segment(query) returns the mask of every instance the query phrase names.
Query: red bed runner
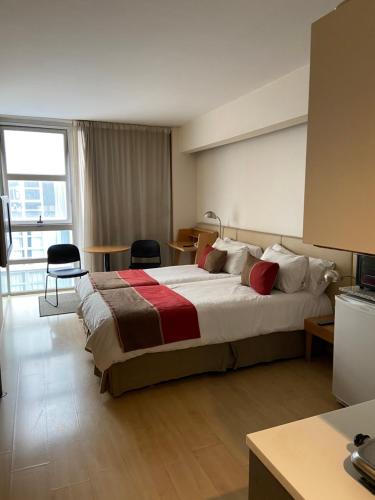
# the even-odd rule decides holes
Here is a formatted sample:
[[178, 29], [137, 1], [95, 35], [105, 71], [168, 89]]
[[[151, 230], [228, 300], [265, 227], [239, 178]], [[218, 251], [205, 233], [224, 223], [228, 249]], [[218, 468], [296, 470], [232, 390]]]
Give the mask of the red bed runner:
[[132, 269], [128, 270], [118, 271], [117, 273], [121, 279], [132, 287], [141, 286], [157, 285], [160, 283], [153, 278], [147, 273], [143, 270], [139, 269], [140, 270], [133, 270]]
[[138, 286], [144, 286], [157, 285], [160, 283], [143, 270], [128, 270], [108, 272], [100, 272], [90, 273], [89, 277], [93, 287], [96, 290], [102, 290], [124, 288]]
[[164, 285], [156, 285], [154, 286], [137, 286], [132, 288], [112, 290], [105, 290], [100, 293], [108, 305], [115, 320], [120, 344], [124, 352], [186, 340], [200, 338], [200, 332], [197, 312], [195, 306], [182, 296]]

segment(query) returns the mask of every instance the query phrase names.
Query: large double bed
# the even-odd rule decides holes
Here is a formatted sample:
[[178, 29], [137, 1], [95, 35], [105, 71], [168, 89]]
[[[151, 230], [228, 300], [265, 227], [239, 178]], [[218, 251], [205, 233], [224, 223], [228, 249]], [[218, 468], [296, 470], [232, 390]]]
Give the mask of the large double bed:
[[[190, 375], [208, 372], [221, 372], [260, 363], [301, 356], [304, 351], [304, 340], [303, 327], [305, 318], [330, 314], [332, 310], [331, 301], [326, 293], [317, 296], [304, 290], [293, 293], [287, 293], [274, 289], [270, 295], [259, 295], [251, 287], [241, 285], [241, 278], [227, 273], [210, 274], [194, 265], [166, 267], [147, 271], [151, 281], [123, 279], [112, 290], [106, 287], [116, 275], [108, 276], [104, 282], [87, 277], [77, 288], [81, 299], [80, 312], [87, 335], [86, 349], [92, 353], [96, 372], [101, 379], [101, 392], [108, 391], [114, 396], [118, 396], [129, 390], [143, 387], [157, 383]], [[173, 332], [173, 339], [162, 338], [158, 342], [148, 333], [149, 326], [145, 323], [143, 310], [156, 309], [160, 322], [167, 320]], [[171, 309], [170, 304], [177, 300], [178, 304], [177, 310]], [[184, 336], [179, 339], [180, 329]], [[133, 336], [129, 341], [131, 331]]]

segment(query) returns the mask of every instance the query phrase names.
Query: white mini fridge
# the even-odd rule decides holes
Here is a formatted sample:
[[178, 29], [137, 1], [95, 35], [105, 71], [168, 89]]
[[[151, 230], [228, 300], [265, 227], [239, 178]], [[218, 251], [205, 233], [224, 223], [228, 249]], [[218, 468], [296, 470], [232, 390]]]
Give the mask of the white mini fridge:
[[346, 295], [338, 295], [336, 299], [334, 337], [333, 391], [334, 396], [341, 402], [347, 405], [351, 405], [370, 400], [375, 399], [375, 305]]

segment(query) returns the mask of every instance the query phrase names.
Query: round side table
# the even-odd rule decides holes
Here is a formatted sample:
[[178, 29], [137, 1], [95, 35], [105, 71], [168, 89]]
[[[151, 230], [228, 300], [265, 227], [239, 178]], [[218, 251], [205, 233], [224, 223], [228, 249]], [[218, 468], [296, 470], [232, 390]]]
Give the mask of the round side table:
[[124, 252], [129, 251], [130, 247], [126, 245], [104, 245], [100, 246], [94, 246], [83, 248], [84, 252], [89, 253], [97, 254], [99, 253], [104, 255], [104, 269], [106, 272], [110, 271], [110, 254]]

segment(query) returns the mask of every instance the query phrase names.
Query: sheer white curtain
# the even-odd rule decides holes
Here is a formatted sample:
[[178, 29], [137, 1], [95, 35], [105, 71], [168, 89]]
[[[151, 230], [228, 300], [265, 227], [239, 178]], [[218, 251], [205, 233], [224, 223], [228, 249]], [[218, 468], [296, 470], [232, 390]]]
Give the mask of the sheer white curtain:
[[[161, 244], [163, 265], [169, 263], [169, 253], [167, 249], [167, 243], [171, 236], [171, 176], [170, 153], [170, 128], [151, 127], [100, 122], [76, 121], [73, 126], [72, 148], [74, 161], [72, 171], [73, 188], [74, 193], [73, 206], [75, 233], [75, 240], [81, 248], [91, 245], [130, 245], [135, 239], [155, 239]], [[129, 254], [114, 254], [111, 258], [111, 269], [122, 269], [129, 263]], [[85, 264], [90, 270], [103, 270], [102, 257], [83, 255]]]

